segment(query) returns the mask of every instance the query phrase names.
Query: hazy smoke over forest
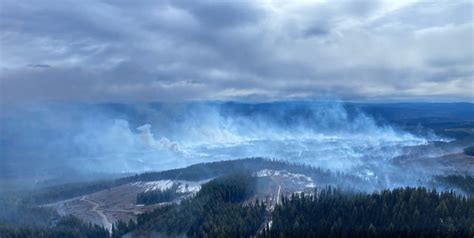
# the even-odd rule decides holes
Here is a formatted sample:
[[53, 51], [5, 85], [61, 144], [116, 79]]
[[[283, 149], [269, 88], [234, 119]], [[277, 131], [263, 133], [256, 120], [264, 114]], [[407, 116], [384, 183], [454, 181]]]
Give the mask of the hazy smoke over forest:
[[11, 111], [2, 118], [2, 131], [6, 133], [4, 138], [15, 138], [15, 140], [2, 140], [2, 149], [6, 175], [14, 173], [19, 174], [31, 167], [35, 168], [32, 176], [41, 176], [59, 168], [63, 168], [85, 172], [101, 172], [116, 173], [171, 169], [196, 163], [250, 157], [262, 157], [285, 160], [298, 163], [303, 163], [327, 169], [366, 176], [376, 176], [385, 173], [386, 163], [409, 152], [408, 148], [443, 139], [431, 134], [416, 134], [405, 131], [379, 118], [375, 118], [353, 108], [348, 109], [345, 105], [338, 103], [288, 103], [274, 104], [190, 103], [188, 104], [151, 104], [129, 105], [113, 104], [91, 105], [56, 105], [29, 107], [21, 111]]

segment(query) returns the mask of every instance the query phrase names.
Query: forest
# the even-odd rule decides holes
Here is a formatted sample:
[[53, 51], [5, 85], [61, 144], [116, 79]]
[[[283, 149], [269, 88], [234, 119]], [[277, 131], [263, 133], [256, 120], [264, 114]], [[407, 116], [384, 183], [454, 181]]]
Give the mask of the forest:
[[218, 178], [204, 185], [202, 188], [193, 198], [185, 200], [178, 205], [165, 206], [154, 210], [151, 212], [139, 215], [136, 223], [130, 221], [129, 223], [121, 222], [114, 227], [113, 232], [113, 237], [118, 237], [129, 232], [141, 236], [150, 236], [153, 234], [160, 234], [164, 236], [213, 237], [249, 237], [255, 235], [257, 230], [264, 221], [265, 211], [265, 207], [263, 203], [258, 201], [251, 203], [244, 204], [245, 200], [255, 193], [255, 178], [249, 175], [236, 174]]
[[[328, 185], [324, 188], [325, 181], [337, 181], [357, 185], [358, 179], [347, 175], [330, 173], [313, 167], [255, 158], [250, 159], [200, 164], [176, 170], [135, 175], [122, 179], [55, 186], [24, 193], [2, 193], [0, 200], [0, 237], [110, 237], [121, 237], [125, 235], [144, 237], [154, 235], [164, 237], [252, 237], [390, 237], [472, 237], [474, 233], [474, 177], [466, 175], [437, 176], [433, 183], [438, 186], [457, 189], [444, 191], [425, 188], [401, 188], [370, 193], [359, 191], [356, 186], [350, 189]], [[216, 175], [216, 178], [204, 184], [199, 192], [180, 201], [141, 214], [129, 221], [118, 221], [113, 226], [111, 234], [102, 227], [82, 222], [76, 218], [68, 216], [60, 216], [53, 210], [38, 204], [84, 194], [126, 183], [138, 181], [151, 181], [159, 179], [180, 179], [197, 180]], [[283, 169], [297, 173], [307, 174], [319, 182], [319, 189], [306, 193], [280, 197], [282, 202], [271, 211], [268, 201], [260, 201], [256, 199], [258, 177], [254, 177], [254, 172], [262, 168]], [[173, 200], [176, 189], [138, 193], [137, 203], [153, 204]]]
[[64, 237], [73, 238], [106, 238], [110, 236], [110, 233], [104, 228], [98, 225], [86, 224], [79, 220], [79, 219], [72, 216], [67, 216], [60, 218], [54, 222], [54, 226], [44, 227], [32, 226], [28, 225], [19, 227], [0, 223], [0, 238], [31, 238], [33, 237], [38, 238], [66, 238]]
[[452, 192], [440, 192], [423, 188], [402, 188], [391, 190], [385, 190], [379, 193], [369, 194], [349, 194], [337, 189], [328, 188], [321, 191], [316, 191], [315, 195], [294, 195], [289, 198], [282, 198], [282, 203], [276, 207], [272, 216], [273, 220], [273, 226], [265, 230], [263, 237], [472, 237], [474, 233], [474, 198], [460, 196]]
[[159, 234], [166, 236], [185, 235], [191, 237], [248, 237], [252, 236], [267, 237], [471, 237], [474, 233], [474, 196], [463, 196], [451, 191], [445, 192], [423, 188], [402, 188], [369, 194], [352, 192], [330, 187], [315, 191], [311, 194], [294, 194], [289, 197], [281, 197], [281, 202], [270, 216], [272, 223], [271, 227], [266, 223], [261, 232], [257, 232], [265, 219], [265, 203], [256, 201], [250, 204], [241, 203], [253, 194], [252, 176], [233, 176], [217, 179], [205, 185], [197, 195], [179, 205], [167, 206], [139, 216], [137, 222], [122, 222], [114, 228], [114, 236], [118, 237], [129, 232], [136, 235]]

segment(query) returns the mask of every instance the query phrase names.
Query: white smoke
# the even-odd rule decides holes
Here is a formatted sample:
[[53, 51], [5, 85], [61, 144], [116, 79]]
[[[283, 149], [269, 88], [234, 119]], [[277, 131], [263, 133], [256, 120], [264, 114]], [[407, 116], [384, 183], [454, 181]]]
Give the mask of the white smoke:
[[[267, 106], [255, 109], [253, 105], [246, 105], [241, 108], [223, 105], [202, 103], [187, 105], [161, 105], [157, 107], [141, 105], [128, 106], [117, 114], [109, 105], [92, 109], [88, 106], [71, 110], [55, 109], [46, 110], [43, 116], [33, 115], [41, 120], [41, 126], [30, 124], [32, 115], [28, 115], [24, 124], [12, 123], [15, 133], [19, 141], [32, 146], [26, 147], [25, 151], [36, 151], [35, 158], [50, 159], [50, 164], [80, 168], [85, 171], [106, 172], [141, 172], [151, 170], [165, 170], [197, 163], [249, 157], [265, 157], [312, 165], [318, 167], [363, 176], [383, 178], [389, 183], [394, 183], [388, 173], [393, 170], [392, 162], [401, 156], [409, 156], [413, 153], [421, 153], [416, 148], [442, 139], [433, 134], [413, 134], [389, 124], [379, 122], [372, 117], [360, 112], [348, 112], [342, 104], [335, 103], [294, 105], [290, 103], [282, 103], [275, 107]], [[10, 154], [19, 154], [13, 148]], [[25, 125], [34, 125], [25, 129]], [[24, 158], [30, 158], [27, 153]]]
[[184, 152], [182, 151], [181, 151], [177, 142], [170, 141], [169, 139], [165, 137], [161, 137], [161, 138], [162, 139], [156, 140], [152, 132], [151, 131], [151, 126], [150, 124], [146, 124], [137, 128], [137, 130], [141, 132], [138, 136], [139, 137], [142, 144], [149, 148], [160, 150], [167, 150], [179, 153]]
[[127, 120], [121, 119], [94, 121], [90, 127], [82, 128], [74, 143], [86, 154], [82, 156], [102, 161], [113, 161], [129, 170], [156, 170], [169, 169], [169, 166], [186, 165], [196, 163], [259, 156], [309, 164], [331, 170], [349, 172], [362, 169], [370, 170], [367, 165], [389, 161], [408, 152], [405, 147], [426, 145], [428, 140], [388, 125], [378, 125], [374, 119], [362, 113], [358, 113], [352, 116], [338, 103], [311, 108], [311, 118], [297, 117], [289, 111], [277, 112], [291, 118], [283, 123], [277, 120], [281, 115], [245, 115], [234, 113], [223, 113], [214, 106], [204, 106], [182, 110], [180, 120], [173, 120], [162, 114], [167, 111], [156, 111], [160, 120], [154, 121], [152, 116], [134, 129]]

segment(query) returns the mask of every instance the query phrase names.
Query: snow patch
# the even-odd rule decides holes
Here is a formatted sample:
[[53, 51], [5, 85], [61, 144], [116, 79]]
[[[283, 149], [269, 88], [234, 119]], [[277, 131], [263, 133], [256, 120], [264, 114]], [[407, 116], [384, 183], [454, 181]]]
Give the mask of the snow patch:
[[314, 181], [310, 178], [311, 177], [301, 174], [295, 173], [291, 173], [285, 170], [278, 170], [264, 169], [257, 172], [256, 171], [256, 176], [259, 177], [267, 177], [271, 176], [276, 177], [281, 177], [294, 179], [298, 180], [302, 180], [310, 182]]
[[264, 170], [257, 171], [254, 175], [258, 177], [278, 177], [288, 179], [295, 183], [302, 185], [303, 185], [308, 188], [315, 188], [316, 186], [312, 178], [303, 174], [293, 173], [291, 173], [285, 170], [281, 170], [263, 169]]
[[159, 190], [163, 191], [169, 189], [173, 186], [174, 182], [171, 180], [157, 180], [159, 181], [141, 182], [136, 182], [131, 185], [142, 188], [144, 188], [144, 192]]
[[133, 183], [132, 186], [143, 188], [145, 192], [157, 190], [161, 190], [162, 191], [176, 187], [176, 193], [180, 193], [184, 194], [191, 193], [197, 193], [201, 188], [201, 184], [208, 182], [209, 180], [196, 181], [174, 180], [156, 180], [158, 181], [154, 181], [144, 182], [142, 181]]

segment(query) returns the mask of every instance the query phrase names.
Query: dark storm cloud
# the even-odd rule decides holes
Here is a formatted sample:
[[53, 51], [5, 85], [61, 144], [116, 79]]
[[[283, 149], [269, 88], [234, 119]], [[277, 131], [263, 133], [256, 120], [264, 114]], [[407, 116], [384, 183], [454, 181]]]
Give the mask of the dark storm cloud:
[[142, 1], [138, 2], [120, 1], [23, 1], [1, 0], [0, 43], [0, 88], [2, 102], [31, 101], [133, 101], [228, 100], [252, 100], [315, 99], [331, 97], [352, 100], [473, 100], [473, 46], [472, 3], [468, 1], [421, 3], [384, 1], [348, 2], [299, 2], [261, 1], [257, 2], [235, 1]]

